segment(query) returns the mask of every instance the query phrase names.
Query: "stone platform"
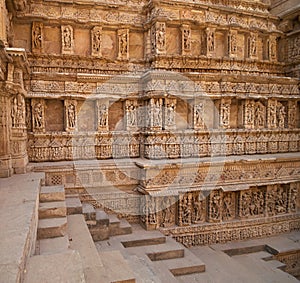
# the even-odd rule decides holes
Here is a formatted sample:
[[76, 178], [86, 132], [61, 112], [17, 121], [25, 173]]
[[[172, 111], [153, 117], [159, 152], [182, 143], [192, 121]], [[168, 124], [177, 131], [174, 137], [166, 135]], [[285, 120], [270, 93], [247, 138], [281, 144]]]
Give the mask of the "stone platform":
[[23, 272], [27, 258], [34, 252], [38, 219], [38, 204], [41, 179], [44, 178], [44, 174], [40, 173], [31, 173], [29, 174], [15, 175], [12, 177], [5, 179], [0, 179], [0, 216], [1, 214], [0, 223], [1, 227], [0, 232], [0, 283], [20, 282], [24, 276]]

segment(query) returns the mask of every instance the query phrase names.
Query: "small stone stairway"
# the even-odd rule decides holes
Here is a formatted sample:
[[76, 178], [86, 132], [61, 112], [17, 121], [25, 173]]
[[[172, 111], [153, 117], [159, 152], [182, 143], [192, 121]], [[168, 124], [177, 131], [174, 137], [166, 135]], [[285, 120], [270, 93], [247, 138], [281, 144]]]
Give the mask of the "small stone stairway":
[[124, 219], [118, 219], [116, 215], [112, 214], [108, 214], [100, 209], [95, 209], [91, 204], [87, 203], [82, 203], [82, 212], [84, 216], [90, 232], [94, 241], [99, 241], [108, 239], [112, 236], [121, 235], [132, 234], [132, 228], [130, 224]]
[[100, 254], [115, 251], [120, 251], [129, 264], [134, 273], [137, 282], [178, 282], [176, 278], [183, 275], [201, 273], [205, 271], [205, 266], [203, 262], [185, 247], [170, 237], [167, 237], [158, 231], [146, 231], [138, 225], [133, 225], [133, 233], [129, 235], [121, 235], [112, 237], [108, 240], [100, 241], [96, 242], [96, 246]]

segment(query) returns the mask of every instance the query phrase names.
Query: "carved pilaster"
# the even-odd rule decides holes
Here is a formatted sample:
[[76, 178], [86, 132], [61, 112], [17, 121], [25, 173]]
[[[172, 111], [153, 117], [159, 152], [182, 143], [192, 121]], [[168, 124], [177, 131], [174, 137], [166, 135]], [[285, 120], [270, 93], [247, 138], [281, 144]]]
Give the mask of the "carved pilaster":
[[136, 100], [126, 100], [125, 104], [126, 122], [126, 129], [129, 130], [136, 130], [138, 125], [137, 123], [138, 123], [137, 119], [138, 105]]
[[65, 115], [65, 129], [68, 133], [69, 132], [76, 130], [77, 124], [77, 101], [73, 100], [66, 100], [64, 101]]
[[164, 129], [171, 130], [176, 128], [176, 99], [174, 98], [167, 98], [165, 99], [164, 116]]
[[219, 126], [222, 128], [229, 128], [230, 126], [230, 110], [231, 100], [229, 99], [221, 99], [219, 113]]
[[186, 55], [190, 54], [191, 48], [191, 29], [189, 25], [182, 25], [181, 28], [181, 45], [182, 55]]
[[91, 31], [91, 37], [92, 47], [91, 45], [92, 52], [92, 56], [99, 57], [103, 56], [102, 55], [102, 27], [99, 27], [95, 26]]
[[63, 25], [65, 26], [61, 26], [61, 34], [62, 54], [73, 54], [74, 50], [74, 42], [73, 27], [69, 25]]
[[129, 30], [127, 29], [122, 29], [118, 30], [118, 59], [129, 59]]
[[258, 55], [258, 35], [255, 33], [250, 33], [250, 35], [248, 37], [247, 47], [248, 51], [248, 57], [251, 59], [257, 59]]
[[96, 104], [97, 110], [97, 119], [98, 131], [108, 131], [108, 114], [109, 104], [109, 100], [105, 99], [106, 100], [102, 99], [101, 100], [97, 100]]
[[277, 126], [277, 119], [276, 112], [277, 104], [276, 100], [268, 100], [268, 128], [276, 128]]
[[32, 130], [35, 132], [44, 132], [45, 130], [45, 109], [44, 100], [42, 99], [33, 99], [31, 100], [32, 116]]
[[33, 22], [32, 27], [32, 52], [35, 53], [41, 53], [43, 50], [43, 23]]
[[166, 52], [166, 23], [162, 22], [156, 22], [151, 28], [151, 35], [152, 53], [155, 54], [165, 54]]
[[237, 40], [238, 34], [237, 30], [230, 30], [228, 33], [228, 56], [231, 58], [236, 58], [237, 56], [237, 44], [238, 38]]

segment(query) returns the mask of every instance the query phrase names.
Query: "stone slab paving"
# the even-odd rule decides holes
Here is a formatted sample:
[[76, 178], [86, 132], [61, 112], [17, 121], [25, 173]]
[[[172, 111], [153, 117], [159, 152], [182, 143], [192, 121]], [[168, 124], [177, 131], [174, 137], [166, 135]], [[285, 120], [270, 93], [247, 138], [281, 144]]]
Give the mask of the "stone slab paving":
[[2, 283], [19, 282], [23, 277], [23, 271], [26, 260], [34, 250], [36, 235], [36, 230], [38, 219], [38, 204], [40, 184], [42, 178], [44, 178], [44, 174], [38, 173], [30, 173], [26, 174], [15, 175], [5, 179], [0, 179], [0, 216], [0, 240], [0, 282]]

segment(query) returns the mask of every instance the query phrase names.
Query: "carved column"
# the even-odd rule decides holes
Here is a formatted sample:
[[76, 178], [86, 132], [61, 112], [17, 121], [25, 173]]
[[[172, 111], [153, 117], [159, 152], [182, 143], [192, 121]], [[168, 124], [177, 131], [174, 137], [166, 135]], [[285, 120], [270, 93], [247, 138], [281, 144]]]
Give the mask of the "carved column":
[[102, 27], [97, 27], [96, 25], [91, 31], [91, 37], [92, 47], [91, 45], [92, 52], [92, 56], [99, 57], [103, 56], [102, 55]]
[[244, 126], [246, 129], [250, 129], [254, 128], [254, 122], [257, 117], [255, 117], [255, 102], [252, 100], [246, 100], [244, 106]]
[[32, 27], [32, 52], [35, 53], [41, 53], [43, 50], [43, 23], [33, 22]]
[[176, 99], [174, 98], [167, 98], [165, 99], [164, 116], [164, 129], [168, 130], [172, 130], [176, 128]]
[[296, 128], [296, 124], [297, 110], [297, 102], [295, 101], [288, 101], [288, 127], [291, 128]]
[[129, 59], [129, 30], [127, 29], [122, 29], [118, 30], [118, 59]]
[[97, 100], [96, 104], [97, 110], [97, 119], [98, 131], [107, 131], [109, 130], [108, 123], [108, 114], [109, 104], [109, 100], [105, 99], [100, 99], [102, 100]]
[[248, 57], [251, 59], [257, 59], [258, 55], [258, 35], [255, 33], [250, 33], [250, 35], [248, 37], [247, 47], [248, 51]]
[[126, 129], [130, 131], [131, 130], [137, 130], [137, 113], [138, 109], [137, 101], [135, 100], [126, 100], [125, 104], [126, 122]]
[[219, 126], [222, 128], [229, 128], [230, 126], [230, 108], [231, 100], [229, 99], [221, 99], [219, 113]]
[[66, 100], [64, 101], [65, 117], [65, 129], [67, 132], [71, 132], [75, 130], [76, 130], [77, 124], [77, 101], [73, 100]]
[[64, 25], [66, 26], [61, 26], [61, 34], [62, 54], [73, 54], [74, 50], [74, 40], [73, 31], [73, 27], [69, 25]]
[[42, 99], [33, 99], [31, 100], [32, 116], [32, 130], [35, 132], [44, 132], [45, 130], [45, 120], [44, 100]]
[[228, 56], [231, 58], [236, 58], [237, 56], [237, 33], [238, 35], [237, 30], [230, 30], [228, 33]]
[[157, 22], [152, 26], [151, 31], [151, 35], [152, 53], [155, 54], [165, 54], [166, 52], [166, 23], [162, 22]]
[[268, 100], [268, 119], [267, 117], [268, 124], [268, 128], [276, 128], [277, 126], [277, 121], [276, 110], [277, 104], [276, 100], [270, 100], [272, 99]]
[[181, 43], [182, 55], [186, 55], [190, 54], [191, 48], [191, 29], [189, 25], [187, 25], [183, 24], [181, 27]]
[[215, 33], [215, 28], [207, 28], [206, 31], [206, 55], [210, 57], [215, 55], [216, 44]]

